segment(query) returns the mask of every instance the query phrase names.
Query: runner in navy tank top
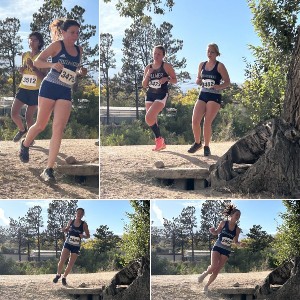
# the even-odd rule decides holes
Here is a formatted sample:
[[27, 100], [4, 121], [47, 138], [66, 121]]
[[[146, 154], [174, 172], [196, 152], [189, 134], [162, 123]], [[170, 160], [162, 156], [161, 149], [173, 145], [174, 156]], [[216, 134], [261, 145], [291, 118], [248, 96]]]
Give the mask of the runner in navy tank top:
[[165, 54], [165, 50], [163, 46], [158, 45], [154, 47], [153, 52], [153, 63], [146, 66], [144, 72], [144, 76], [142, 84], [145, 89], [147, 89], [145, 101], [146, 111], [145, 120], [152, 130], [155, 136], [155, 142], [156, 146], [152, 149], [155, 151], [159, 151], [165, 149], [166, 147], [164, 139], [161, 135], [157, 120], [158, 114], [161, 112], [165, 105], [168, 97], [168, 82], [173, 84], [177, 83], [176, 75], [172, 65], [168, 63], [163, 61]]
[[241, 213], [236, 207], [232, 205], [228, 205], [224, 211], [224, 215], [230, 220], [220, 222], [220, 223], [217, 229], [213, 228], [209, 228], [212, 235], [218, 235], [218, 238], [213, 247], [211, 254], [211, 264], [198, 278], [198, 282], [201, 284], [207, 275], [211, 274], [208, 281], [204, 287], [203, 291], [206, 292], [208, 291], [208, 287], [216, 278], [223, 267], [227, 261], [231, 252], [231, 245], [234, 244], [244, 246], [238, 242], [239, 235], [241, 230], [236, 224], [240, 217]]
[[52, 282], [57, 283], [61, 276], [64, 265], [67, 259], [69, 258], [68, 263], [63, 275], [62, 280], [62, 285], [67, 285], [66, 278], [72, 269], [76, 261], [80, 251], [81, 242], [82, 238], [87, 239], [91, 236], [90, 235], [87, 223], [85, 221], [81, 221], [84, 215], [84, 209], [79, 207], [76, 211], [75, 219], [70, 220], [68, 224], [63, 230], [67, 235], [61, 254], [57, 269], [57, 273]]
[[198, 75], [196, 83], [201, 86], [199, 97], [194, 107], [192, 121], [192, 127], [195, 141], [188, 151], [190, 153], [194, 153], [202, 148], [201, 135], [201, 129], [200, 124], [204, 116], [203, 134], [204, 138], [204, 156], [209, 156], [211, 153], [209, 145], [212, 133], [212, 124], [220, 108], [221, 100], [221, 90], [224, 89], [230, 85], [230, 78], [224, 64], [223, 64], [215, 59], [220, 55], [218, 46], [215, 44], [209, 44], [207, 50], [208, 61], [200, 63], [198, 70]]
[[[80, 62], [82, 54], [82, 47], [75, 45], [79, 37], [79, 32], [80, 26], [77, 21], [68, 19], [66, 20], [55, 20], [50, 26], [53, 43], [48, 46], [34, 61], [34, 66], [41, 68], [50, 68], [51, 70], [44, 79], [41, 85], [39, 93], [39, 102], [37, 119], [34, 125], [30, 127], [26, 137], [21, 143], [19, 155], [21, 161], [25, 163], [29, 162], [29, 146], [36, 136], [45, 129], [53, 111], [54, 113], [52, 131], [52, 135], [50, 143], [48, 160], [46, 167], [40, 176], [45, 182], [55, 182], [54, 171], [53, 170], [60, 147], [64, 129], [68, 122], [72, 107], [71, 98], [71, 93], [72, 87], [76, 80], [77, 75], [85, 76], [88, 71], [84, 68], [80, 67]], [[47, 59], [50, 57], [53, 58], [51, 62]]]

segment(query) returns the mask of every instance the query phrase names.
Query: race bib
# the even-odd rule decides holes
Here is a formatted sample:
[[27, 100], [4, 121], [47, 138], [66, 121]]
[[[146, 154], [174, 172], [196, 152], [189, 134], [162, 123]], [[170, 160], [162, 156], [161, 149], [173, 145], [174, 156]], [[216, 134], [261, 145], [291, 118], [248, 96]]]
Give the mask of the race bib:
[[155, 80], [150, 80], [149, 83], [149, 87], [156, 89], [161, 88], [161, 84], [159, 80], [157, 79]]
[[76, 72], [73, 71], [66, 68], [63, 68], [62, 72], [60, 74], [59, 79], [60, 81], [69, 85], [73, 85], [75, 82], [76, 76]]
[[215, 81], [211, 79], [203, 79], [202, 82], [202, 87], [205, 88], [210, 89], [215, 85]]
[[221, 244], [225, 246], [230, 247], [233, 241], [233, 240], [227, 237], [222, 237]]
[[75, 246], [80, 246], [80, 237], [70, 236], [68, 240], [68, 243]]
[[22, 84], [25, 86], [36, 87], [37, 80], [37, 76], [35, 75], [28, 74], [24, 74], [22, 78]]

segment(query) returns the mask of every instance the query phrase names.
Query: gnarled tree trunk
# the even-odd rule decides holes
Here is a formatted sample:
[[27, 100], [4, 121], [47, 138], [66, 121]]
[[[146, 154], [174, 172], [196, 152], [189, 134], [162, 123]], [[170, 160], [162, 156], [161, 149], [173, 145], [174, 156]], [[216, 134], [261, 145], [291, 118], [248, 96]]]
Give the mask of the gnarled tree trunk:
[[300, 299], [300, 257], [296, 257], [291, 260], [284, 263], [280, 266], [271, 272], [265, 279], [263, 285], [255, 287], [255, 299], [278, 300], [291, 300]]
[[285, 97], [282, 117], [273, 119], [260, 124], [255, 128], [245, 137], [241, 139], [236, 143], [220, 158], [216, 164], [211, 167], [208, 180], [212, 188], [220, 189], [224, 189], [234, 192], [252, 193], [264, 191], [293, 197], [300, 198], [300, 27], [298, 27], [296, 44], [293, 53], [293, 57], [289, 68], [287, 85]]

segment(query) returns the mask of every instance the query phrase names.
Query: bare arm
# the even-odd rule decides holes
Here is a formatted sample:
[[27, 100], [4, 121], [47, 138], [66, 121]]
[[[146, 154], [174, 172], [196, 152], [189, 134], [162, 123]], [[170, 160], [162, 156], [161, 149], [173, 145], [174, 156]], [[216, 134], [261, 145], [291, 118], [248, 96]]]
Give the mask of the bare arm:
[[152, 65], [151, 64], [147, 66], [146, 67], [144, 71], [144, 75], [142, 83], [143, 88], [147, 88], [150, 80], [150, 76], [153, 71]]
[[202, 62], [199, 64], [197, 77], [196, 82], [197, 85], [201, 85], [202, 83], [201, 73], [203, 64], [205, 63]]
[[177, 79], [174, 69], [171, 64], [167, 63], [165, 63], [164, 66], [165, 70], [169, 76], [169, 79], [168, 77], [164, 77], [160, 79], [160, 83], [163, 84], [168, 81], [168, 82], [172, 84], [176, 84], [177, 83]]
[[217, 229], [216, 229], [213, 227], [209, 229], [211, 234], [216, 235], [218, 235], [222, 230], [225, 224], [225, 221], [221, 221], [220, 224], [219, 224]]
[[68, 232], [71, 225], [72, 220], [71, 219], [68, 223], [68, 225], [64, 228], [62, 228], [62, 230], [65, 234], [66, 233]]
[[87, 239], [90, 238], [90, 234], [87, 223], [85, 221], [83, 225], [84, 234], [81, 234], [80, 237], [83, 238]]
[[55, 63], [53, 63], [46, 60], [50, 57], [54, 57], [61, 49], [61, 45], [59, 41], [55, 42], [54, 42], [48, 46], [45, 50], [42, 51], [38, 57], [34, 60], [33, 65], [38, 68], [54, 68], [56, 71], [61, 72], [64, 66], [60, 63], [59, 62]]
[[221, 90], [227, 88], [230, 84], [230, 80], [229, 75], [226, 68], [223, 63], [219, 62], [218, 67], [218, 71], [221, 75], [222, 77], [223, 83], [219, 85], [215, 85], [212, 87], [216, 90]]

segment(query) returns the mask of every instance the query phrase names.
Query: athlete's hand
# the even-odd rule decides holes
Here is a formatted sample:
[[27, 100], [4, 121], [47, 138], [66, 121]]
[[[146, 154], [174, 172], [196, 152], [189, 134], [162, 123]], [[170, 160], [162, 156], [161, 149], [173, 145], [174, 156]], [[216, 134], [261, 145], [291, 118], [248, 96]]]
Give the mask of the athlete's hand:
[[216, 230], [214, 229], [216, 228], [212, 227], [210, 228], [209, 229], [210, 233], [214, 234]]
[[202, 79], [198, 77], [197, 76], [196, 83], [197, 85], [201, 85], [202, 83]]
[[59, 72], [61, 72], [63, 70], [64, 66], [64, 65], [58, 62], [53, 64], [52, 63], [52, 68]]
[[32, 71], [34, 66], [33, 65], [33, 61], [28, 57], [26, 61], [26, 63], [29, 69], [30, 68]]
[[81, 67], [78, 69], [78, 74], [82, 76], [86, 76], [87, 74], [87, 68]]
[[163, 84], [169, 81], [168, 77], [163, 77], [159, 80], [160, 84]]

